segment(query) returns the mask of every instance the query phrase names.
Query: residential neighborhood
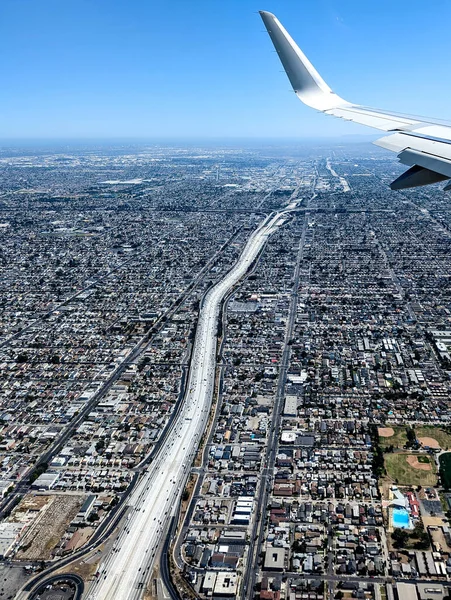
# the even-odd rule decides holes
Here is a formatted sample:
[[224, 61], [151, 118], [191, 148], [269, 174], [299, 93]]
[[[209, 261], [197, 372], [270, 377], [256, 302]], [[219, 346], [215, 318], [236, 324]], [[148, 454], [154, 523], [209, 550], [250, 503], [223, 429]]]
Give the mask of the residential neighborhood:
[[207, 423], [194, 448], [183, 447], [187, 455], [171, 512], [158, 517], [160, 541], [138, 582], [153, 598], [174, 587], [181, 598], [259, 598], [263, 600], [427, 600], [448, 598], [451, 581], [451, 401], [450, 208], [439, 189], [391, 193], [385, 185], [399, 173], [398, 164], [378, 151], [351, 144], [334, 148], [253, 148], [249, 149], [151, 146], [127, 151], [0, 153], [2, 308], [0, 319], [0, 513], [0, 551], [7, 588], [0, 589], [0, 600], [17, 593], [30, 581], [41, 581], [58, 566], [83, 578], [86, 589], [96, 589], [133, 526], [133, 515], [141, 510], [141, 486], [158, 466], [180, 421], [194, 360], [196, 336], [207, 296], [238, 263], [254, 232], [278, 213], [283, 217], [270, 232], [255, 260], [224, 298], [215, 331], [217, 342]]

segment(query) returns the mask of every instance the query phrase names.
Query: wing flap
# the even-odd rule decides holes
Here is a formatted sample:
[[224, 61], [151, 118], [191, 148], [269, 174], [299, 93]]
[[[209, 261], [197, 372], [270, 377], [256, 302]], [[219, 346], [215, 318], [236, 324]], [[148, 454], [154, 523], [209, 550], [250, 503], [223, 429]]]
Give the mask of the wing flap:
[[437, 183], [445, 180], [448, 178], [441, 174], [418, 165], [414, 165], [389, 185], [392, 190], [400, 190]]
[[399, 159], [402, 164], [409, 166], [417, 165], [436, 172], [443, 175], [443, 176], [451, 178], [451, 161], [428, 154], [424, 152], [420, 152], [410, 149], [406, 149], [399, 154]]

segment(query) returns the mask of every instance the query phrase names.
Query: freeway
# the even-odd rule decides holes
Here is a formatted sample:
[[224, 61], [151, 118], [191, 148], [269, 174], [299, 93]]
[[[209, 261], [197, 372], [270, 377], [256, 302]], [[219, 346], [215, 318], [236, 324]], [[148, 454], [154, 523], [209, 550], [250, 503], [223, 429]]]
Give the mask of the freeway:
[[286, 220], [290, 212], [296, 208], [296, 203], [292, 203], [288, 208], [268, 216], [250, 237], [238, 261], [220, 282], [207, 293], [201, 307], [193, 350], [185, 397], [177, 417], [168, 432], [165, 444], [161, 446], [154, 459], [144, 472], [129, 499], [130, 510], [124, 525], [111, 550], [99, 568], [98, 573], [87, 594], [88, 600], [138, 600], [143, 595], [155, 561], [159, 545], [166, 531], [169, 520], [174, 515], [195, 454], [209, 417], [214, 387], [218, 320], [223, 299], [248, 271], [268, 239]]

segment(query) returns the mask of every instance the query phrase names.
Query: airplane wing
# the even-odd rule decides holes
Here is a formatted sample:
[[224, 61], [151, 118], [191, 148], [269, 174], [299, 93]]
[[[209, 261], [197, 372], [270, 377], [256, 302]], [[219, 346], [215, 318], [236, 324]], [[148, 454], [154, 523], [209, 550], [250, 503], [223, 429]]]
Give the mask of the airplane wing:
[[[379, 146], [398, 153], [399, 161], [410, 168], [390, 185], [391, 189], [396, 190], [430, 184], [451, 179], [451, 126], [414, 117], [410, 117], [366, 107], [346, 101], [331, 90], [276, 17], [271, 12], [261, 11], [259, 12], [297, 97], [305, 104], [326, 114], [379, 129], [390, 133], [373, 143]], [[451, 182], [445, 186], [444, 191], [451, 191]]]

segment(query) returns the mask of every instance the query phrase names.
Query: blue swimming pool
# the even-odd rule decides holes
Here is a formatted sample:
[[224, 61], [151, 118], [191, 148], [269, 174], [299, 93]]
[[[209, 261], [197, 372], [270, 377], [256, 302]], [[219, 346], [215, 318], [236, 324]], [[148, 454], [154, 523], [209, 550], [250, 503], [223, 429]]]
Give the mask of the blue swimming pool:
[[412, 525], [409, 514], [407, 510], [403, 508], [393, 507], [392, 512], [392, 524], [394, 528], [412, 529]]

